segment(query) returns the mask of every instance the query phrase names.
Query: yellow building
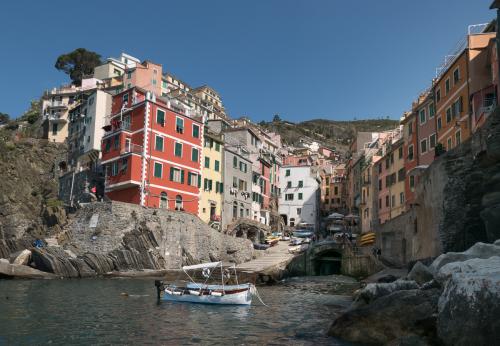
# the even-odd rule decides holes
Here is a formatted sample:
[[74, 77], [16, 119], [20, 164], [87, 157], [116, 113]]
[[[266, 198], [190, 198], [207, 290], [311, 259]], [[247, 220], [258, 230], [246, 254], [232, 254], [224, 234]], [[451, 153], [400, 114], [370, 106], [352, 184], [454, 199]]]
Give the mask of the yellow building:
[[216, 222], [222, 220], [222, 206], [224, 193], [223, 188], [223, 146], [224, 142], [222, 134], [217, 134], [213, 132], [207, 127], [205, 127], [204, 136], [204, 145], [201, 165], [202, 169], [202, 184], [200, 190], [199, 216], [204, 222], [209, 223], [212, 221]]

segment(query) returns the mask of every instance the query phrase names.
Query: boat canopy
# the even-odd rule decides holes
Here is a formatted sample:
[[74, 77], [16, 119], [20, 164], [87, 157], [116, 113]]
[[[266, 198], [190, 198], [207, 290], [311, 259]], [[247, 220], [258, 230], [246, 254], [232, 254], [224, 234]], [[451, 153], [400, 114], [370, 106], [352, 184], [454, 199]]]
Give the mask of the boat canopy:
[[195, 265], [185, 266], [182, 267], [183, 270], [192, 270], [208, 268], [213, 268], [218, 267], [222, 265], [222, 262], [218, 261], [220, 262], [213, 262], [203, 263]]

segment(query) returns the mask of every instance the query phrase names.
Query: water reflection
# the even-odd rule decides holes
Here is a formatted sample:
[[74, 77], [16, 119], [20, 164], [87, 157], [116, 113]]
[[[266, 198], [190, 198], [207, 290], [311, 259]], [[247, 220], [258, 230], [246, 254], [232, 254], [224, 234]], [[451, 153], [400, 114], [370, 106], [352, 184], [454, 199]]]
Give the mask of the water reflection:
[[[262, 305], [255, 298], [253, 306], [218, 306], [169, 302], [157, 302], [155, 288], [151, 280], [74, 280], [52, 281], [0, 281], [0, 344], [197, 344], [263, 344], [286, 345], [345, 345], [340, 341], [326, 337], [326, 332], [333, 318], [351, 302], [345, 292], [353, 289], [352, 283], [340, 283], [333, 280], [322, 283], [300, 279], [288, 281], [282, 285], [259, 288], [259, 292], [269, 308]], [[341, 295], [330, 294], [337, 289]], [[120, 295], [125, 291], [129, 296]]]

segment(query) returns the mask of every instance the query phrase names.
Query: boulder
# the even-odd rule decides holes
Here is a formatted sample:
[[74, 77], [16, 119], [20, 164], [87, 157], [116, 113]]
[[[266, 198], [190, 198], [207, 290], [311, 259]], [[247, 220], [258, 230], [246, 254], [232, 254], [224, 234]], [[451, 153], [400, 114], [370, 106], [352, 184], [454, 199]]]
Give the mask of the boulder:
[[0, 259], [0, 278], [4, 277], [11, 278], [37, 279], [45, 278], [49, 279], [50, 278], [57, 278], [57, 276], [53, 274], [37, 270], [25, 265], [13, 264], [9, 263], [9, 261], [5, 259]]
[[440, 268], [449, 263], [456, 262], [461, 262], [466, 261], [470, 259], [477, 258], [487, 259], [493, 256], [500, 256], [500, 246], [493, 244], [487, 244], [479, 242], [474, 245], [464, 252], [449, 252], [441, 255], [433, 262], [429, 268], [432, 273], [435, 274], [439, 272]]
[[12, 263], [14, 264], [21, 265], [28, 265], [30, 261], [31, 257], [31, 251], [27, 249], [26, 249], [22, 251], [21, 251], [13, 261]]
[[368, 304], [375, 300], [379, 298], [390, 294], [396, 291], [405, 290], [418, 289], [419, 287], [415, 281], [397, 280], [390, 283], [371, 283], [366, 285], [363, 289], [359, 290], [354, 302], [355, 305]]
[[407, 278], [416, 282], [420, 285], [422, 285], [427, 282], [431, 281], [433, 279], [433, 275], [429, 268], [420, 262], [416, 262], [412, 269], [408, 275]]
[[438, 276], [442, 280], [446, 280], [443, 293], [439, 299], [438, 308], [437, 330], [439, 338], [447, 345], [497, 345], [500, 338], [500, 257], [494, 256], [486, 259], [477, 258], [461, 262], [447, 264], [440, 269]]
[[69, 260], [70, 257], [59, 247], [47, 247], [45, 248], [34, 248], [32, 254], [34, 265], [35, 268], [43, 271], [53, 273], [59, 276], [64, 277], [76, 278], [80, 276], [78, 271]]
[[435, 342], [436, 338], [435, 329], [435, 315], [440, 291], [436, 289], [426, 290], [411, 289], [393, 292], [375, 299], [371, 304], [353, 308], [338, 317], [333, 323], [328, 334], [351, 342], [374, 345], [384, 345], [396, 341], [416, 336], [420, 339], [424, 339], [429, 343]]

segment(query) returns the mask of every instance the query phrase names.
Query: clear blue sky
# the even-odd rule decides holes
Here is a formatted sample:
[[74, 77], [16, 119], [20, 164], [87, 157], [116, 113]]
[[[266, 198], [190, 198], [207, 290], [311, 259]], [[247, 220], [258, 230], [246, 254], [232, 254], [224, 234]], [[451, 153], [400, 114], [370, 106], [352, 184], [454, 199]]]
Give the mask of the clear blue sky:
[[243, 1], [230, 0], [152, 1], [34, 1], [17, 0], [3, 2], [0, 14], [0, 62], [3, 67], [0, 86], [0, 111], [18, 117], [28, 106], [29, 100], [38, 97], [44, 90], [68, 81], [68, 77], [53, 67], [58, 55], [83, 47], [100, 53], [103, 57], [117, 56], [123, 51], [142, 59], [147, 59], [163, 64], [163, 68], [192, 85], [209, 84], [222, 94], [223, 101], [231, 116], [247, 115], [256, 121], [272, 119], [273, 114], [278, 113], [285, 119], [293, 121], [316, 118], [345, 119], [387, 116], [398, 118], [420, 91], [428, 86], [444, 56], [466, 32], [468, 25], [486, 22], [494, 18], [495, 12], [488, 9], [492, 0], [378, 0], [345, 1], [335, 0], [265, 0]]

